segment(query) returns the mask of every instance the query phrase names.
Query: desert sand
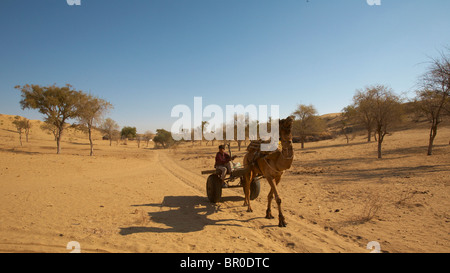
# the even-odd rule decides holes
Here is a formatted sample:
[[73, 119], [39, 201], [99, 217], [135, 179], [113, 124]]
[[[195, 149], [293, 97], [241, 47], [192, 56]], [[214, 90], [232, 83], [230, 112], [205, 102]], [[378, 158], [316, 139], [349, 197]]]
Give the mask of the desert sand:
[[[426, 123], [395, 132], [385, 138], [382, 160], [376, 158], [376, 142], [367, 143], [364, 132], [346, 144], [345, 137], [305, 144], [305, 149], [300, 149], [300, 144], [294, 144], [295, 158], [292, 168], [285, 172], [279, 187], [285, 216], [288, 224], [286, 228], [279, 228], [277, 219], [264, 219], [269, 185], [263, 180], [259, 197], [252, 202], [253, 213], [247, 213], [241, 188], [223, 189], [222, 202], [213, 205], [206, 197], [206, 175], [201, 175], [202, 170], [211, 169], [218, 144], [185, 143], [173, 149], [156, 149], [141, 143], [140, 149], [133, 140], [125, 144], [113, 142], [112, 146], [97, 133], [94, 140], [94, 156], [89, 156], [89, 141], [83, 133], [68, 130], [62, 140], [62, 154], [56, 155], [56, 144], [52, 136], [39, 129], [40, 121], [34, 121], [29, 141], [20, 146], [18, 135], [12, 124], [13, 116], [0, 115], [0, 252], [47, 252], [68, 253], [67, 244], [72, 241], [78, 242], [82, 253], [110, 252], [151, 252], [162, 253], [185, 252], [208, 253], [212, 252], [247, 253], [370, 252], [366, 247], [372, 240], [379, 244], [381, 252], [450, 252], [450, 125], [443, 125], [438, 131], [433, 156], [426, 156], [428, 131]], [[233, 142], [231, 151], [239, 156], [235, 161], [242, 162], [245, 148], [239, 151]]]

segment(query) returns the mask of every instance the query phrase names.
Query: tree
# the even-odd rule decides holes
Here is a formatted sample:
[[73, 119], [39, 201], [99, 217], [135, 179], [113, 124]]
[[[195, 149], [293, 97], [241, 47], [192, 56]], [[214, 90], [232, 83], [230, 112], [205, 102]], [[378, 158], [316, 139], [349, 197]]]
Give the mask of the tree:
[[132, 127], [126, 126], [122, 128], [121, 133], [121, 137], [124, 138], [135, 138], [137, 133], [137, 131], [136, 127]]
[[148, 147], [149, 143], [153, 138], [155, 135], [154, 133], [150, 131], [146, 131], [143, 135], [143, 139], [146, 143], [146, 147]]
[[444, 108], [446, 115], [450, 116], [450, 96], [449, 98], [448, 96], [447, 101], [445, 104], [445, 108]]
[[341, 131], [344, 135], [348, 145], [350, 139], [349, 134], [353, 134], [353, 129], [350, 125], [353, 121], [356, 116], [356, 111], [355, 107], [350, 105], [351, 106], [344, 107], [341, 112], [342, 120], [341, 118], [340, 125]]
[[302, 150], [304, 148], [304, 144], [306, 140], [307, 136], [310, 136], [321, 133], [325, 130], [326, 126], [324, 122], [321, 118], [317, 116], [317, 111], [313, 105], [304, 105], [300, 104], [297, 109], [293, 114], [299, 118], [294, 121], [292, 130], [294, 135], [299, 136]]
[[371, 91], [369, 87], [364, 90], [357, 90], [353, 98], [353, 103], [348, 110], [352, 110], [347, 114], [351, 115], [356, 122], [364, 126], [367, 131], [367, 141], [370, 142], [372, 133], [375, 128], [375, 118], [373, 114], [375, 112], [373, 103], [375, 92]]
[[[234, 140], [236, 140], [238, 147], [238, 151], [241, 151], [241, 146], [243, 141], [248, 138], [249, 127], [248, 129], [249, 124], [247, 123], [246, 122], [246, 115], [239, 115], [235, 113], [231, 122], [230, 126], [233, 126], [233, 136]], [[224, 131], [226, 134], [226, 127]]]
[[18, 134], [19, 132], [19, 137], [20, 145], [23, 146], [22, 143], [22, 133], [25, 132], [26, 136], [26, 140], [28, 143], [28, 136], [31, 126], [31, 124], [29, 120], [25, 118], [22, 119], [20, 116], [15, 116], [13, 123], [12, 121], [13, 125], [16, 127]]
[[81, 91], [74, 90], [71, 85], [68, 84], [62, 88], [55, 85], [48, 86], [30, 85], [23, 85], [14, 87], [22, 92], [21, 96], [22, 98], [20, 102], [22, 109], [36, 109], [45, 116], [45, 122], [52, 125], [56, 129], [57, 154], [60, 154], [61, 150], [60, 142], [66, 125], [66, 121], [75, 118], [77, 115], [77, 104], [81, 95]]
[[31, 126], [31, 121], [29, 119], [25, 118], [24, 119], [24, 127], [26, 139], [26, 142], [30, 141], [29, 140], [29, 135], [32, 125]]
[[167, 131], [163, 129], [157, 129], [157, 131], [156, 135], [153, 139], [153, 140], [155, 143], [156, 144], [160, 144], [165, 148], [169, 147], [175, 143], [172, 137], [171, 132]]
[[392, 90], [384, 86], [378, 86], [374, 88], [378, 91], [377, 92], [375, 98], [375, 127], [378, 138], [378, 158], [382, 158], [381, 149], [382, 143], [386, 134], [397, 124], [401, 122], [402, 110], [401, 98], [394, 94]]
[[143, 136], [140, 134], [136, 134], [136, 141], [139, 149], [140, 147], [141, 140], [143, 140]]
[[101, 119], [105, 112], [112, 108], [112, 105], [108, 102], [104, 100], [94, 96], [90, 94], [81, 94], [79, 98], [77, 106], [77, 118], [80, 123], [80, 128], [88, 133], [89, 140], [90, 144], [90, 156], [93, 156], [93, 150], [92, 129], [99, 124]]
[[99, 128], [100, 128], [101, 132], [107, 136], [110, 141], [110, 146], [112, 146], [112, 142], [119, 134], [119, 126], [115, 121], [110, 118], [106, 118], [101, 124]]
[[[248, 124], [245, 123], [245, 114], [243, 117], [239, 116], [236, 114], [234, 117], [234, 138], [237, 142], [238, 146], [238, 151], [241, 151], [241, 147], [243, 140], [244, 142], [246, 138], [247, 139], [248, 125]], [[243, 137], [242, 139], [240, 135], [239, 134], [239, 128], [242, 127], [244, 128]]]
[[[365, 91], [357, 91], [355, 105], [356, 112], [363, 113], [364, 120], [371, 120], [373, 128], [374, 128], [377, 135], [378, 147], [378, 158], [382, 158], [382, 145], [384, 138], [395, 125], [400, 122], [402, 113], [401, 100], [398, 96], [393, 93], [392, 89], [383, 85], [376, 85], [374, 86], [366, 87]], [[370, 137], [370, 131], [369, 133], [369, 139]]]
[[417, 92], [417, 96], [415, 102], [415, 104], [421, 113], [425, 115], [431, 124], [429, 136], [429, 141], [427, 155], [432, 155], [433, 142], [437, 134], [438, 126], [442, 120], [442, 115], [449, 111], [450, 83], [450, 54], [441, 53], [441, 57], [439, 59], [433, 58], [430, 66], [421, 79], [422, 89]]
[[438, 126], [442, 121], [442, 117], [446, 100], [445, 95], [439, 92], [430, 90], [422, 90], [416, 92], [415, 105], [422, 115], [424, 115], [431, 124], [428, 146], [427, 155], [432, 155], [432, 151], [434, 140], [437, 134]]
[[206, 140], [204, 133], [205, 135], [205, 126], [206, 128], [209, 124], [209, 122], [207, 121], [202, 121], [201, 128], [201, 132], [202, 132], [200, 141], [200, 145], [201, 147], [204, 139]]

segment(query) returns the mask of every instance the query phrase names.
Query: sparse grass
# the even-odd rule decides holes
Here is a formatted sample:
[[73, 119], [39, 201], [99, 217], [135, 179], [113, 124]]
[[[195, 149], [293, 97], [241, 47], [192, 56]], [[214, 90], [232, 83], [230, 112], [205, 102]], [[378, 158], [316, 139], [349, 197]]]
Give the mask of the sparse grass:
[[353, 217], [349, 222], [350, 224], [357, 225], [366, 223], [373, 219], [377, 216], [377, 214], [383, 205], [383, 202], [381, 198], [379, 193], [375, 193], [370, 195], [368, 200], [365, 204], [362, 211], [359, 215]]
[[395, 203], [395, 205], [404, 205], [408, 199], [409, 200], [412, 199], [417, 192], [416, 191], [406, 190], [401, 193], [399, 198], [398, 199]]

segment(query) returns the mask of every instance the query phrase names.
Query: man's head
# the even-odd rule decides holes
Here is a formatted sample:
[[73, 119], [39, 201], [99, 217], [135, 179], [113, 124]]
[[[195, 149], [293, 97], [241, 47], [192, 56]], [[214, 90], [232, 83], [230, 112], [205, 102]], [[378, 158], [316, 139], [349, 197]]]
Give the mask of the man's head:
[[224, 153], [225, 151], [225, 146], [223, 145], [219, 145], [219, 152]]

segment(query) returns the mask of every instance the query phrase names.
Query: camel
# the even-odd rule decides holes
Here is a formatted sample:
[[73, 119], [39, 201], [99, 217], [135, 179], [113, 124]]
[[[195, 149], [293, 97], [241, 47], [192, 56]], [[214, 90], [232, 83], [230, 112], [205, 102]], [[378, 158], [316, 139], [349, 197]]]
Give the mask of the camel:
[[291, 167], [294, 156], [292, 144], [292, 135], [291, 131], [294, 118], [292, 115], [287, 118], [279, 121], [279, 130], [282, 149], [265, 155], [253, 149], [247, 149], [248, 151], [243, 159], [244, 166], [248, 166], [249, 170], [244, 176], [244, 189], [245, 197], [244, 206], [248, 206], [247, 212], [253, 212], [250, 203], [250, 182], [258, 175], [263, 175], [267, 180], [270, 185], [271, 189], [268, 196], [268, 204], [266, 212], [266, 218], [270, 219], [274, 218], [271, 212], [271, 203], [274, 196], [278, 207], [279, 215], [279, 227], [286, 227], [287, 224], [281, 210], [281, 198], [277, 186], [281, 179], [283, 172]]

